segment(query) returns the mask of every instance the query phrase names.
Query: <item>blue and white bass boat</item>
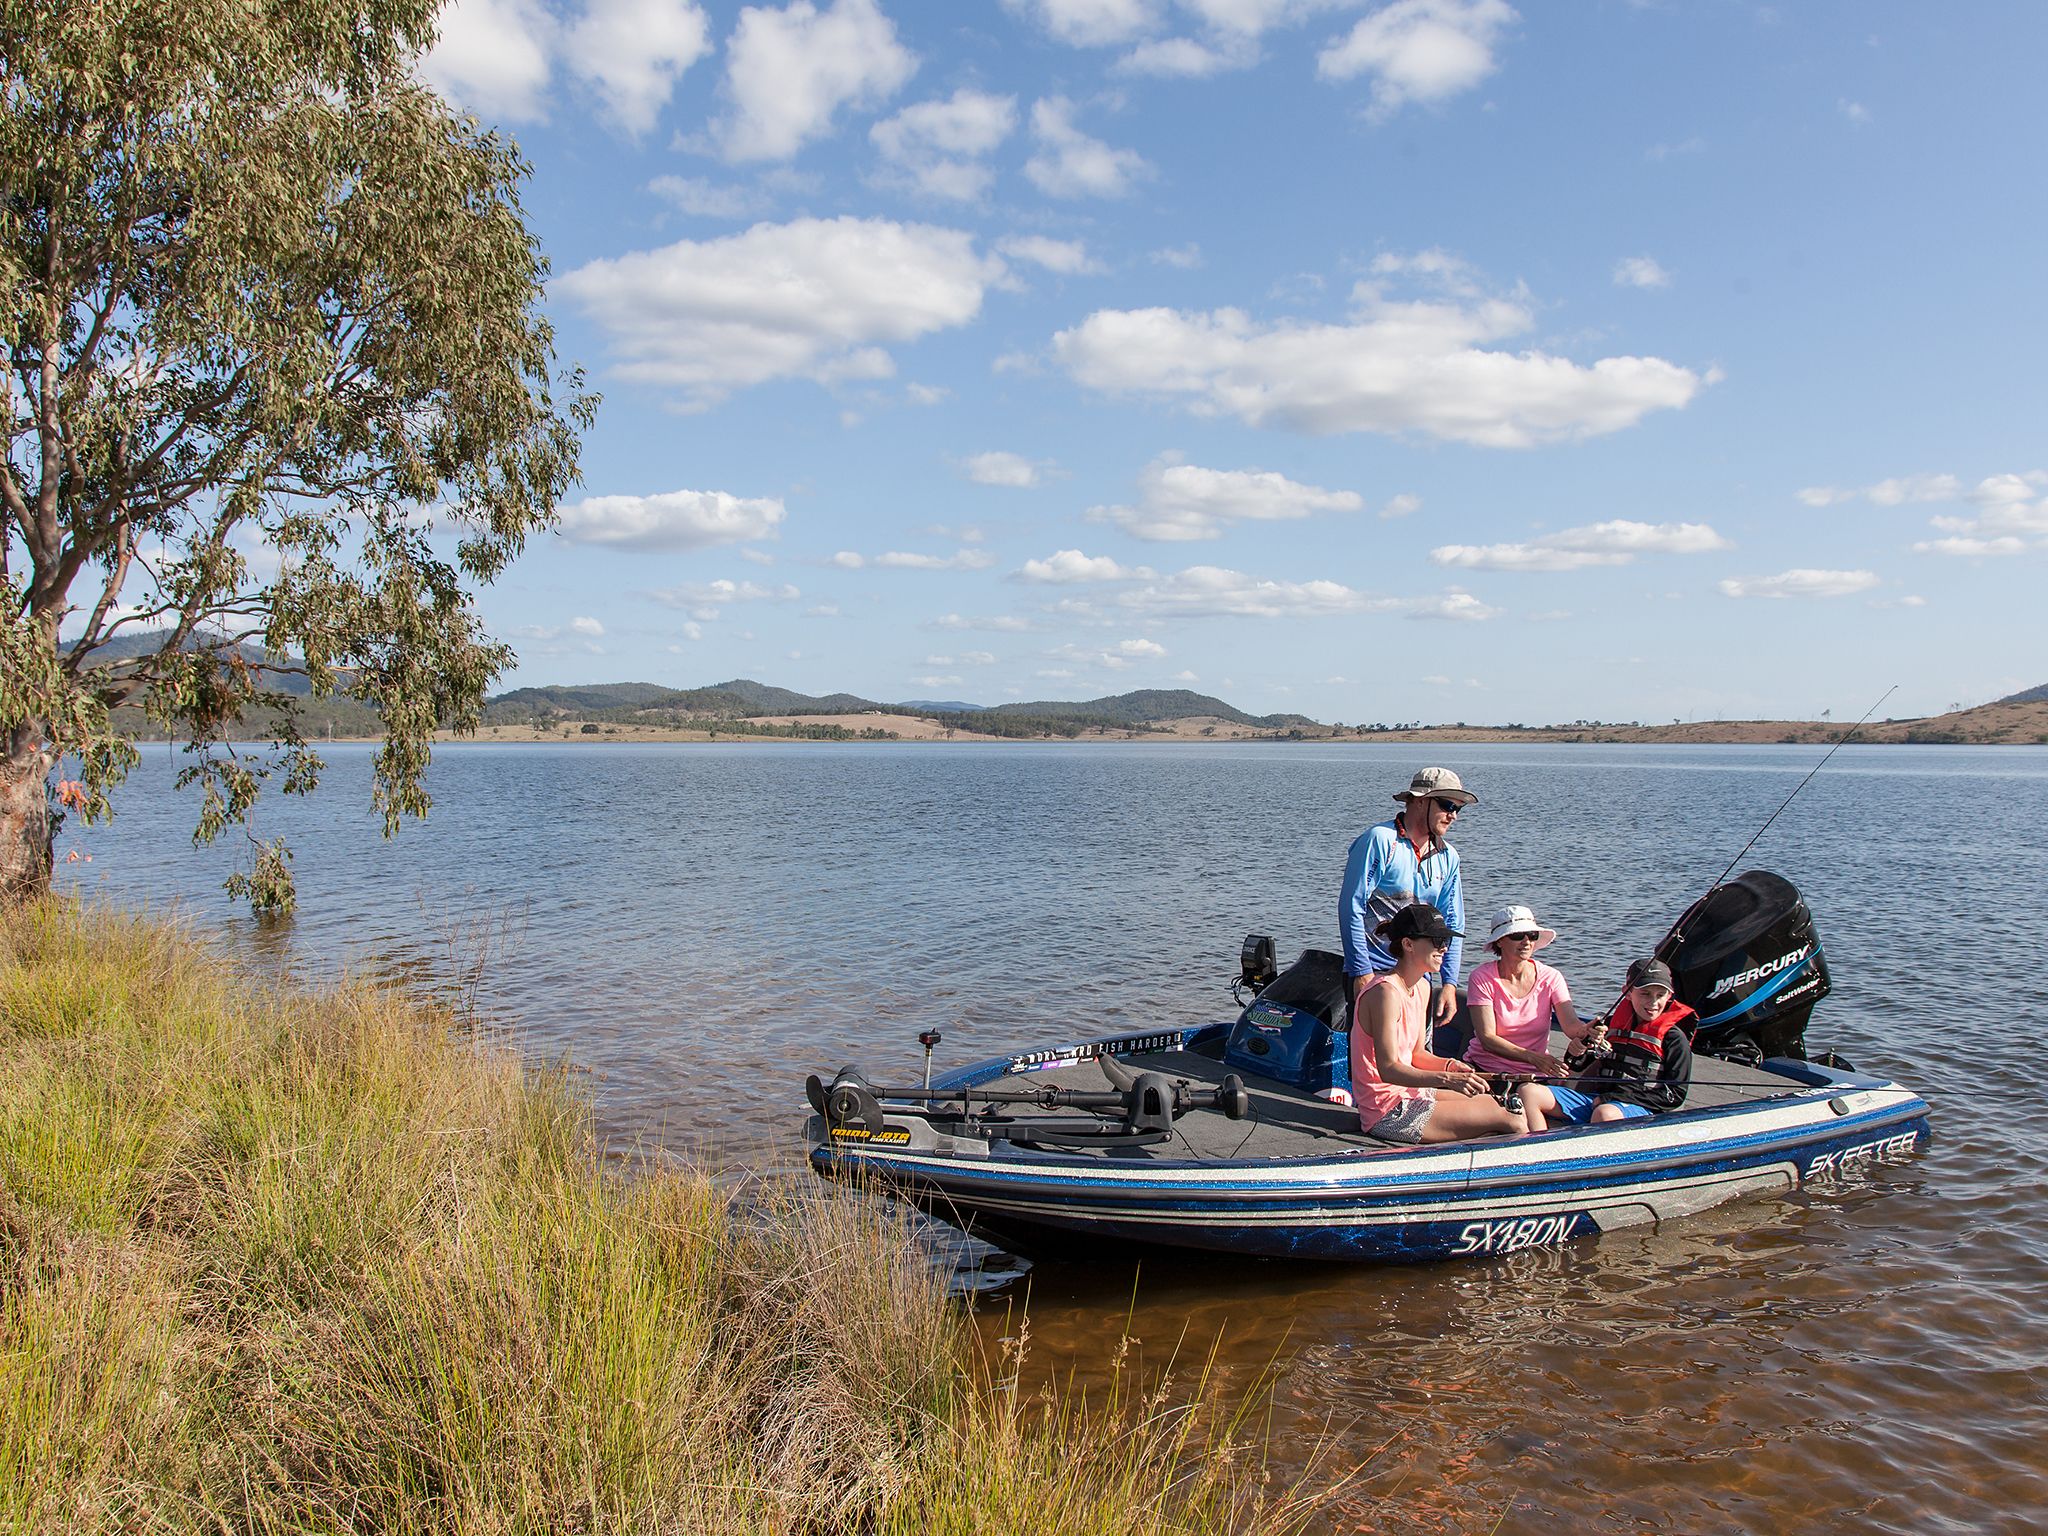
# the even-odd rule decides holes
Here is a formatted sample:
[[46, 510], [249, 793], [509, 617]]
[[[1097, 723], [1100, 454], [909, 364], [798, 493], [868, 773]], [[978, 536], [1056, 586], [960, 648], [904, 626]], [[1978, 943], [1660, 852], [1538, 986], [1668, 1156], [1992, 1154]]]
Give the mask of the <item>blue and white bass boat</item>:
[[877, 1186], [961, 1227], [1026, 1252], [1132, 1244], [1323, 1260], [1413, 1261], [1510, 1252], [1688, 1215], [1742, 1196], [1774, 1193], [1912, 1153], [1929, 1135], [1927, 1103], [1899, 1083], [1805, 1051], [1804, 1025], [1830, 981], [1805, 905], [1789, 882], [1756, 870], [1716, 888], [1681, 919], [1657, 950], [1673, 969], [1679, 996], [1699, 1013], [1692, 1089], [1682, 1109], [1650, 1118], [1426, 1147], [1388, 1146], [1363, 1136], [1356, 1111], [1328, 1100], [1347, 1044], [1341, 960], [1314, 949], [1276, 976], [1270, 940], [1248, 940], [1239, 984], [1255, 994], [1236, 1020], [1080, 1041], [981, 1062], [914, 1087], [878, 1087], [849, 1067], [828, 1083], [810, 1079], [809, 1158], [819, 1174]]

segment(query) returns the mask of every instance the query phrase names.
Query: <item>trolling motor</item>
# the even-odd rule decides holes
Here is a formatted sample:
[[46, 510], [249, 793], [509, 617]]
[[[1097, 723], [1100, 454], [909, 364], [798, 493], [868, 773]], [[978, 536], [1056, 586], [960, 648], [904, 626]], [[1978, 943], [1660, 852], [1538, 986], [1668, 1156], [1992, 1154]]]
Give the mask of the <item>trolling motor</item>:
[[[1229, 1074], [1215, 1089], [1197, 1088], [1189, 1080], [1133, 1069], [1107, 1054], [1095, 1058], [1114, 1087], [1107, 1091], [1051, 1087], [1004, 1089], [913, 1089], [872, 1085], [852, 1066], [841, 1069], [828, 1086], [815, 1073], [806, 1079], [806, 1096], [836, 1142], [907, 1142], [908, 1132], [887, 1125], [888, 1115], [919, 1117], [948, 1132], [1053, 1147], [1132, 1147], [1160, 1143], [1172, 1136], [1174, 1121], [1191, 1110], [1216, 1108], [1232, 1121], [1245, 1119], [1251, 1111], [1250, 1096], [1239, 1076]], [[1096, 1117], [1092, 1123], [1069, 1116], [1007, 1117], [999, 1111], [1009, 1105], [1026, 1105], [1045, 1110], [1080, 1109]], [[883, 1107], [883, 1099], [925, 1101], [926, 1108]]]

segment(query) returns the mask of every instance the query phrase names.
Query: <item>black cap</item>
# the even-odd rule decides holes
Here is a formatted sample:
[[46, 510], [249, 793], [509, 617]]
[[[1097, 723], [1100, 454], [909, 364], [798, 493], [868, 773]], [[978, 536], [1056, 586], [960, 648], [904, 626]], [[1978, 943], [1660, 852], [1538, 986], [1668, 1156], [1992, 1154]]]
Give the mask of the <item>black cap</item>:
[[1380, 925], [1379, 931], [1391, 945], [1398, 945], [1402, 939], [1413, 937], [1435, 942], [1446, 942], [1462, 935], [1460, 931], [1451, 929], [1437, 909], [1428, 903], [1416, 902], [1403, 908]]
[[1667, 990], [1675, 990], [1672, 973], [1668, 966], [1663, 961], [1653, 958], [1638, 959], [1630, 965], [1627, 975], [1627, 986], [1631, 989], [1647, 986], [1659, 986]]

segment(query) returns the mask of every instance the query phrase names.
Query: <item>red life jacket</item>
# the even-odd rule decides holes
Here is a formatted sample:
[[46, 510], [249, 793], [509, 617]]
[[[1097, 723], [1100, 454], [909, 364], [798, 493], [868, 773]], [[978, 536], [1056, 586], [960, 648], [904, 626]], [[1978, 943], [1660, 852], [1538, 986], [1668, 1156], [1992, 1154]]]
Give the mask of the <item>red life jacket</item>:
[[1673, 1029], [1682, 1029], [1686, 1044], [1690, 1044], [1696, 1014], [1691, 1008], [1672, 999], [1657, 1017], [1647, 1022], [1637, 1020], [1630, 999], [1624, 996], [1610, 1021], [1608, 1039], [1614, 1051], [1613, 1069], [1617, 1074], [1656, 1080], [1664, 1058], [1666, 1038]]

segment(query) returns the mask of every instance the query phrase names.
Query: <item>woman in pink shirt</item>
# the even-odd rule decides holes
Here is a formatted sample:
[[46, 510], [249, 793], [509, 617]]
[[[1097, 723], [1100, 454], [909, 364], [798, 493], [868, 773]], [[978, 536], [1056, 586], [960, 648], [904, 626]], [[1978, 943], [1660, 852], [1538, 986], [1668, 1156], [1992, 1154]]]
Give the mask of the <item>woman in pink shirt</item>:
[[1394, 971], [1373, 973], [1360, 988], [1350, 1031], [1352, 1091], [1364, 1132], [1375, 1139], [1401, 1145], [1432, 1144], [1479, 1136], [1522, 1133], [1525, 1120], [1490, 1097], [1486, 1079], [1463, 1062], [1438, 1057], [1423, 1048], [1431, 973], [1441, 966], [1452, 932], [1437, 909], [1426, 903], [1413, 903], [1388, 918], [1378, 929], [1397, 962]]
[[[1557, 969], [1534, 959], [1535, 953], [1555, 940], [1556, 932], [1540, 925], [1527, 905], [1510, 905], [1494, 916], [1487, 946], [1497, 958], [1474, 969], [1468, 983], [1468, 1007], [1474, 1035], [1464, 1057], [1478, 1072], [1563, 1079], [1568, 1073], [1564, 1062], [1549, 1051], [1552, 1017], [1572, 1040], [1584, 1038], [1590, 1031], [1575, 1013], [1567, 981]], [[1527, 1082], [1520, 1090], [1523, 1111], [1531, 1133], [1546, 1130], [1558, 1107], [1555, 1097], [1541, 1083]]]

